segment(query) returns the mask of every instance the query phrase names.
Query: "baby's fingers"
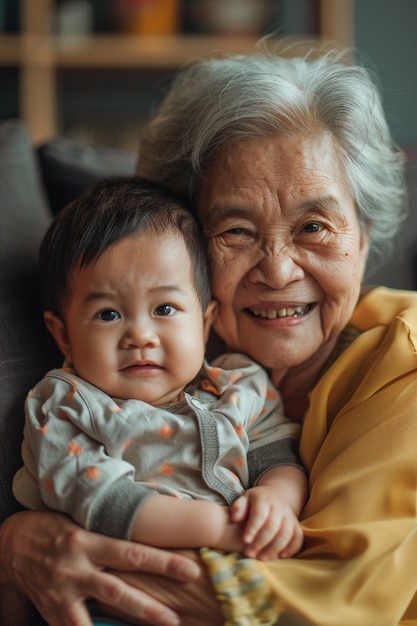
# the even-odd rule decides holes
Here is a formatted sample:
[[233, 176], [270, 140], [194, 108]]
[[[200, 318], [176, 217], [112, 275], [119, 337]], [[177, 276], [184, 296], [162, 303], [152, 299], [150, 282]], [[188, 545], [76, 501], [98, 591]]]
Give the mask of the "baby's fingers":
[[253, 508], [250, 512], [248, 519], [243, 532], [243, 539], [244, 543], [254, 545], [255, 543], [258, 547], [262, 547], [268, 543], [274, 537], [276, 530], [276, 526], [270, 516], [269, 507], [265, 507], [261, 507]]
[[283, 520], [282, 525], [269, 542], [253, 544], [253, 549], [256, 550], [256, 557], [260, 560], [266, 560], [278, 558], [287, 558], [294, 555], [301, 549], [303, 541], [303, 534], [299, 525], [290, 523], [286, 520]]
[[304, 535], [300, 526], [296, 525], [294, 528], [294, 532], [292, 538], [284, 548], [284, 549], [279, 552], [279, 558], [288, 558], [298, 553], [302, 548], [304, 541]]
[[233, 523], [239, 523], [245, 520], [248, 514], [248, 507], [249, 503], [248, 499], [246, 495], [242, 495], [231, 505], [230, 510], [230, 518]]

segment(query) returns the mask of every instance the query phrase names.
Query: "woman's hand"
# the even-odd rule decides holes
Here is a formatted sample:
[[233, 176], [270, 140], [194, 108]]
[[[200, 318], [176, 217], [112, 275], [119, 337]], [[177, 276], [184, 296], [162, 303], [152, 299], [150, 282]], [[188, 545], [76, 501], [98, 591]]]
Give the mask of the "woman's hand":
[[[143, 593], [158, 599], [172, 609], [180, 618], [180, 626], [223, 626], [225, 619], [219, 603], [217, 599], [206, 568], [202, 565], [199, 576], [188, 583], [179, 583], [157, 575], [140, 572], [116, 572], [118, 576]], [[102, 602], [103, 614], [110, 615], [130, 621], [134, 624], [148, 624], [148, 622], [131, 617], [122, 611], [116, 611], [111, 607]], [[199, 559], [197, 553], [193, 551], [180, 551], [194, 561]]]
[[65, 516], [53, 512], [27, 511], [10, 517], [0, 526], [0, 583], [13, 583], [30, 599], [50, 626], [91, 626], [91, 622], [84, 600], [90, 597], [122, 610], [124, 614], [157, 626], [169, 626], [180, 623], [175, 611], [166, 606], [162, 595], [160, 602], [145, 591], [132, 587], [116, 575], [104, 569], [147, 572], [157, 574], [164, 580], [190, 581], [199, 576], [201, 571], [198, 564], [183, 556], [132, 542], [114, 539], [81, 529]]

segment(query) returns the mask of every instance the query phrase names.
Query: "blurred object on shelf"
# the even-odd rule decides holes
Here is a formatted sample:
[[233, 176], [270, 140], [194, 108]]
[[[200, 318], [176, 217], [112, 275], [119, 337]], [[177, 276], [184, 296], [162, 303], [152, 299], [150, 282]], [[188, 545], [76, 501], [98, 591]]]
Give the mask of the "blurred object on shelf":
[[319, 30], [319, 0], [183, 0], [183, 30], [187, 32], [208, 33], [230, 35], [260, 35], [271, 33], [282, 35], [317, 35]]
[[94, 18], [93, 7], [89, 0], [66, 0], [59, 3], [56, 9], [55, 20], [55, 24], [56, 32], [60, 35], [72, 35], [77, 36], [90, 34], [93, 29]]
[[222, 33], [220, 34], [234, 35], [257, 34], [262, 33], [271, 22], [275, 21], [277, 16], [275, 8], [277, 2], [273, 0], [186, 0], [184, 10], [184, 29], [193, 32]]
[[119, 30], [126, 33], [144, 35], [166, 35], [178, 32], [180, 19], [180, 0], [113, 0], [114, 13], [116, 25]]
[[282, 6], [282, 12], [283, 26], [282, 35], [319, 35], [320, 10], [318, 0], [277, 0]]
[[117, 30], [117, 26], [115, 23], [113, 12], [114, 14], [113, 8], [114, 0], [90, 0], [93, 8], [94, 18], [94, 32], [111, 32]]
[[172, 79], [173, 73], [162, 70], [142, 71], [135, 68], [126, 69], [125, 68], [96, 68], [93, 73], [87, 69], [75, 68], [67, 68], [58, 72], [56, 85], [59, 96], [58, 103], [59, 126], [61, 134], [79, 140], [104, 144], [110, 146], [137, 150], [140, 130], [162, 98]]

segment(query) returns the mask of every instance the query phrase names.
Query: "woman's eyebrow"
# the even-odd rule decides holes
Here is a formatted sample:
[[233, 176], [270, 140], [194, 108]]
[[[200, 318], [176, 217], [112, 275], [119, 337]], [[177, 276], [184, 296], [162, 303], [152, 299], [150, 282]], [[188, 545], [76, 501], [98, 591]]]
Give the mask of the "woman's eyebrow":
[[205, 228], [209, 228], [214, 225], [223, 220], [233, 218], [246, 218], [250, 217], [253, 213], [251, 209], [242, 207], [226, 206], [212, 205], [208, 211], [206, 212], [203, 224]]
[[302, 209], [322, 209], [335, 211], [340, 212], [341, 208], [339, 203], [334, 196], [330, 195], [325, 196], [317, 197], [306, 200], [300, 204], [297, 208]]
[[[244, 219], [249, 219], [253, 216], [253, 212], [250, 207], [224, 206], [214, 204], [205, 213], [203, 224], [204, 230], [209, 230], [220, 222], [229, 219], [237, 218]], [[326, 210], [341, 213], [341, 205], [333, 195], [324, 195], [306, 199], [295, 207], [294, 210]]]

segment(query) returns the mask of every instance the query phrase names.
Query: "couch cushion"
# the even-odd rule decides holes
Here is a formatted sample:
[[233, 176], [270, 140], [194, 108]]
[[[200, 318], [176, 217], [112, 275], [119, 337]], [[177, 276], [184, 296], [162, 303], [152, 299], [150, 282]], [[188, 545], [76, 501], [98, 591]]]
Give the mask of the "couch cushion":
[[130, 151], [103, 146], [83, 143], [64, 137], [57, 137], [39, 146], [38, 150], [41, 172], [47, 191], [49, 203], [53, 213], [57, 214], [62, 208], [87, 188], [105, 177], [121, 175], [130, 175], [134, 173], [136, 160], [136, 155]]
[[40, 181], [37, 163], [24, 125], [17, 121], [9, 121], [0, 124], [0, 212], [1, 216], [0, 239], [0, 522], [18, 508], [11, 491], [12, 476], [20, 464], [20, 450], [24, 417], [23, 405], [26, 393], [37, 380], [52, 366], [60, 363], [60, 355], [45, 330], [41, 314], [37, 269], [37, 257], [39, 244], [51, 218]]

